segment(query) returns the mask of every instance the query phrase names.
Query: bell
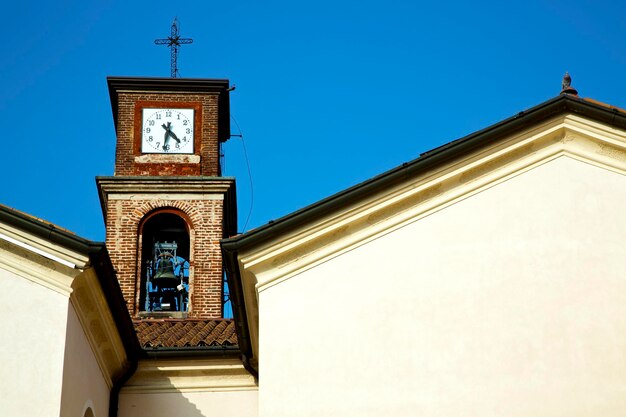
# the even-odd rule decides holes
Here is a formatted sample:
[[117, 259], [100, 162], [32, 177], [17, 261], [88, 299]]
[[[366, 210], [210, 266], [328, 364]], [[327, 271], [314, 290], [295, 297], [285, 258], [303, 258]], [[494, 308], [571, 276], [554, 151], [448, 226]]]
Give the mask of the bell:
[[154, 284], [161, 288], [171, 288], [176, 287], [180, 280], [175, 274], [174, 267], [172, 263], [168, 261], [163, 261], [158, 264], [153, 280]]
[[164, 279], [177, 279], [177, 278], [174, 272], [174, 268], [172, 264], [169, 262], [161, 262], [159, 265], [154, 277], [155, 280]]

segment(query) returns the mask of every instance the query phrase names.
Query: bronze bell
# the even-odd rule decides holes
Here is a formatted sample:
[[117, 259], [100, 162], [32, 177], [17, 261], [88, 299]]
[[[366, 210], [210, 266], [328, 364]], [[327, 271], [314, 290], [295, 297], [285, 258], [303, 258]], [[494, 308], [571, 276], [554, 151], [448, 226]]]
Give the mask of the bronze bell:
[[174, 270], [174, 266], [171, 260], [166, 258], [161, 260], [158, 264], [153, 279], [155, 284], [159, 285], [161, 287], [173, 287], [177, 285], [179, 279], [176, 275]]
[[177, 278], [174, 272], [174, 268], [172, 264], [168, 262], [161, 262], [154, 276], [155, 281], [156, 280], [161, 279], [175, 279]]

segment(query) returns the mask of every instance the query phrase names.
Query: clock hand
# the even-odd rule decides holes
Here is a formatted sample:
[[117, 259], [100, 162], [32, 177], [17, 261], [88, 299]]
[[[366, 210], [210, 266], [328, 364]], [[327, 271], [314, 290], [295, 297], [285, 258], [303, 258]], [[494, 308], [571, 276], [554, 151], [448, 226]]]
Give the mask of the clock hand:
[[164, 136], [163, 144], [162, 149], [167, 151], [169, 138], [170, 128], [170, 124], [168, 121], [168, 125], [164, 124], [161, 125], [165, 131]]
[[177, 137], [175, 133], [170, 130], [169, 133], [170, 137], [171, 137], [177, 141], [177, 143], [180, 143], [180, 139], [178, 138]]
[[170, 132], [170, 122], [168, 122], [166, 126], [166, 124], [162, 124], [162, 126], [165, 130], [163, 143], [163, 147], [162, 145], [163, 150], [167, 150], [168, 149], [168, 145]]
[[167, 126], [166, 124], [162, 124], [162, 126], [166, 131], [165, 136], [166, 134], [166, 140], [170, 137], [176, 140], [178, 144], [179, 142], [180, 144], [180, 140], [176, 135], [171, 129], [171, 122], [167, 122]]

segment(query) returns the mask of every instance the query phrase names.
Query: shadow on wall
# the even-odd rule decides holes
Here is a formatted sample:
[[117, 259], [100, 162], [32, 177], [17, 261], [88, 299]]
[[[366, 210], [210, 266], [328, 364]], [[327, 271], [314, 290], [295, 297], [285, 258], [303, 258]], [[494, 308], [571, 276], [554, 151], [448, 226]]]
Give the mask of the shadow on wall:
[[[68, 303], [62, 391], [61, 396], [61, 415], [72, 415], [88, 417], [108, 417], [110, 391], [108, 387], [76, 313], [72, 307], [72, 303]], [[193, 401], [199, 393], [184, 393], [177, 390], [167, 377], [153, 374], [145, 379], [133, 381], [138, 385], [131, 390], [121, 390], [118, 407], [118, 417], [170, 417], [175, 416], [198, 417], [209, 417], [218, 416], [212, 411], [200, 410]]]
[[198, 393], [183, 392], [165, 375], [155, 370], [153, 372], [137, 373], [131, 377], [126, 386], [119, 392], [118, 412], [117, 417], [170, 417], [174, 416], [197, 417], [212, 417], [214, 413], [206, 414], [188, 397]]
[[174, 416], [197, 417], [213, 417], [214, 413], [206, 414], [195, 405], [190, 399], [186, 398], [185, 393], [175, 391], [172, 385], [171, 391], [163, 387], [160, 392], [129, 392], [121, 394], [118, 412], [118, 417], [169, 417]]
[[157, 377], [153, 372], [151, 377], [144, 373], [145, 379], [140, 380], [135, 377], [128, 381], [131, 385], [121, 390], [119, 400], [118, 417], [171, 417], [175, 416], [196, 417], [218, 417], [229, 416], [248, 417], [258, 415], [258, 398], [256, 389], [244, 388], [237, 390], [228, 389], [224, 390], [199, 390], [197, 386], [192, 387], [187, 391], [182, 391], [171, 383], [169, 378], [165, 376]]

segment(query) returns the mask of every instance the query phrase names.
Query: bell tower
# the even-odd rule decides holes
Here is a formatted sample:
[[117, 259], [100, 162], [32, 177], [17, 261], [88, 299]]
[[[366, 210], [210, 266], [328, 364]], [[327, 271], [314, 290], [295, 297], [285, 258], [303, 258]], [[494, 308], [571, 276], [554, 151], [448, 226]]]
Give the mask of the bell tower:
[[149, 78], [108, 77], [108, 84], [117, 138], [114, 176], [96, 178], [106, 226], [106, 243], [131, 316], [135, 319], [168, 318], [219, 318], [224, 316], [223, 268], [219, 240], [236, 233], [235, 179], [221, 176], [220, 155], [221, 144], [229, 138], [229, 81], [220, 79]]

